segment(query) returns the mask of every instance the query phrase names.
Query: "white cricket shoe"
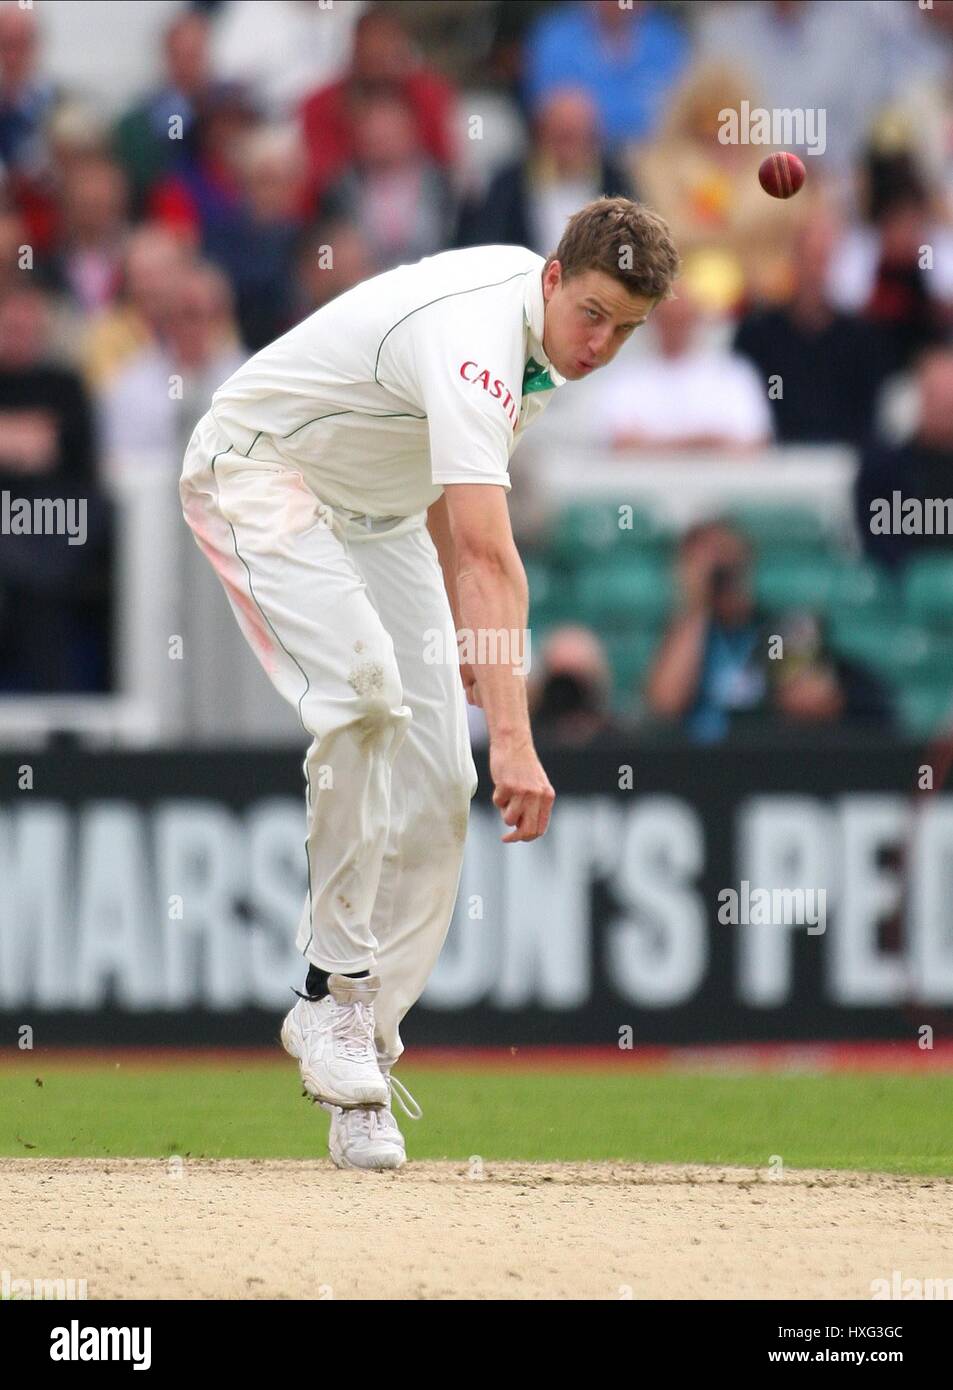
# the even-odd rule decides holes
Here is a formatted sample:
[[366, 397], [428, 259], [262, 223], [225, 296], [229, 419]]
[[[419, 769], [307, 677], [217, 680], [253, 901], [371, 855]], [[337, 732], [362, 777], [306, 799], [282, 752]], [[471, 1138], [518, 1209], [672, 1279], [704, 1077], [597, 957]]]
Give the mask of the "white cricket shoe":
[[328, 978], [329, 993], [318, 1001], [299, 997], [282, 1024], [281, 1040], [285, 1050], [299, 1061], [301, 1078], [305, 1090], [313, 1099], [343, 1107], [385, 1105], [389, 1096], [388, 1084], [379, 1067], [374, 1039], [375, 1024], [373, 1002], [380, 987], [379, 976], [353, 978], [332, 974]]
[[414, 1120], [422, 1117], [422, 1110], [404, 1085], [388, 1074], [387, 1079], [390, 1095], [386, 1104], [377, 1108], [368, 1106], [346, 1109], [323, 1102], [323, 1107], [330, 1112], [329, 1150], [334, 1163], [340, 1168], [371, 1170], [397, 1169], [406, 1162], [405, 1141], [390, 1107], [391, 1096], [395, 1097], [407, 1115]]

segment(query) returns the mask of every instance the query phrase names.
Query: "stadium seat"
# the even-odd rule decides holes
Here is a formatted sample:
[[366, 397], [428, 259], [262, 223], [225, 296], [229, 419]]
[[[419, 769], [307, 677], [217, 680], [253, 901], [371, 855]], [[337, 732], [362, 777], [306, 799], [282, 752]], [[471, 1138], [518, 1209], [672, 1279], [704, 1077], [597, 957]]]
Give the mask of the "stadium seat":
[[934, 626], [953, 627], [953, 557], [934, 555], [920, 558], [910, 564], [904, 577], [903, 592], [907, 610], [911, 617], [918, 618]]
[[756, 578], [756, 591], [758, 599], [766, 609], [776, 612], [795, 609], [807, 609], [819, 613], [825, 613], [832, 603], [841, 567], [839, 563], [819, 553], [809, 559], [762, 560], [758, 567]]
[[575, 603], [561, 602], [557, 600], [546, 604], [536, 604], [531, 599], [529, 611], [529, 625], [535, 642], [541, 640], [542, 634], [564, 625], [574, 625], [583, 622]]
[[[830, 626], [831, 643], [837, 652], [870, 668], [882, 677], [895, 684], [907, 683], [919, 675], [932, 676], [934, 672], [942, 672], [943, 664], [951, 655], [949, 646], [939, 646], [921, 626], [906, 620], [896, 620], [887, 615], [866, 615], [837, 610], [831, 615]], [[951, 668], [951, 687], [953, 687], [953, 668]]]
[[807, 507], [772, 507], [751, 505], [734, 508], [727, 515], [727, 519], [745, 534], [760, 553], [767, 555], [789, 552], [804, 553], [826, 548], [828, 539], [823, 523], [817, 512]]
[[613, 674], [613, 707], [620, 712], [630, 709], [637, 696], [639, 688], [661, 644], [664, 628], [649, 628], [607, 635], [604, 639]]
[[575, 585], [574, 576], [561, 567], [557, 567], [545, 558], [535, 554], [523, 557], [529, 590], [529, 622], [535, 636], [539, 631], [568, 622], [579, 622], [576, 610]]
[[550, 551], [555, 561], [569, 568], [580, 568], [595, 559], [616, 555], [636, 557], [645, 553], [646, 549], [657, 550], [666, 544], [668, 537], [651, 514], [634, 508], [630, 519], [615, 502], [582, 501], [569, 504], [560, 513], [551, 532]]
[[660, 624], [671, 607], [673, 595], [672, 577], [668, 564], [643, 555], [637, 559], [618, 560], [591, 566], [580, 574], [576, 588], [578, 618], [599, 632], [605, 629], [631, 629], [634, 625], [651, 626]]
[[766, 607], [781, 610], [788, 608], [807, 608], [820, 613], [870, 615], [882, 620], [889, 618], [899, 619], [902, 615], [898, 589], [891, 577], [874, 564], [850, 561], [818, 551], [810, 556], [795, 556], [788, 552], [778, 557], [763, 556], [757, 571], [757, 593]]
[[545, 558], [524, 555], [522, 559], [528, 582], [530, 605], [544, 605], [552, 601], [560, 586], [560, 581], [565, 582], [567, 576], [558, 573]]
[[922, 737], [930, 735], [953, 726], [953, 692], [950, 682], [918, 681], [907, 686], [898, 692], [898, 711], [902, 729], [909, 735]]
[[894, 579], [880, 567], [869, 562], [847, 563], [835, 573], [833, 592], [831, 597], [832, 608], [836, 613], [853, 615], [870, 614], [882, 619], [886, 616], [899, 616], [900, 597]]
[[945, 683], [953, 692], [953, 635], [931, 631], [926, 633], [928, 641], [927, 650], [917, 666], [917, 676], [928, 679], [938, 685]]

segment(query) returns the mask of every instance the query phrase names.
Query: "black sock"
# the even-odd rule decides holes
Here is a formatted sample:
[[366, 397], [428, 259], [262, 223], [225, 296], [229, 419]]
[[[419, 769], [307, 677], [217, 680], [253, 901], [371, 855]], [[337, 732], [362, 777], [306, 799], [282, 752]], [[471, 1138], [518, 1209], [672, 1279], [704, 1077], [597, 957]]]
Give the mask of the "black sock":
[[[309, 969], [305, 985], [305, 996], [311, 999], [320, 999], [328, 994], [328, 981], [330, 972], [326, 972], [309, 963]], [[348, 974], [345, 978], [364, 978], [369, 976], [369, 970]]]

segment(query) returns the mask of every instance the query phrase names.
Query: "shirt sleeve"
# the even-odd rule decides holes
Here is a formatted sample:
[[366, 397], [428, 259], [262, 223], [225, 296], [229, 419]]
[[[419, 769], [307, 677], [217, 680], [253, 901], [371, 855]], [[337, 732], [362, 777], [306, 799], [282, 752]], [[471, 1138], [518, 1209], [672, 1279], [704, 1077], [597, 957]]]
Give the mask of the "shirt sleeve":
[[515, 342], [508, 349], [501, 334], [496, 306], [491, 295], [451, 295], [415, 312], [391, 335], [390, 352], [382, 357], [380, 381], [397, 380], [401, 394], [417, 404], [428, 419], [432, 482], [437, 483], [489, 483], [511, 488], [508, 471], [510, 447], [520, 410], [520, 354]]

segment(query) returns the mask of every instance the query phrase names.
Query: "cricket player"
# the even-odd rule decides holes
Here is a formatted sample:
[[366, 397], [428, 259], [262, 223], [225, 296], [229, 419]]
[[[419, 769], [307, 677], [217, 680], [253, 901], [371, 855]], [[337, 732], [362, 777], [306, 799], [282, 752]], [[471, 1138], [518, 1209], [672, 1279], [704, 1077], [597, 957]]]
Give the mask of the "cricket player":
[[295, 706], [310, 744], [305, 760], [308, 893], [296, 935], [308, 972], [281, 1030], [282, 1045], [298, 1061], [305, 1091], [331, 1113], [329, 1149], [338, 1167], [398, 1168], [406, 1153], [390, 1100], [417, 1119], [420, 1107], [390, 1072], [403, 1051], [398, 1025], [424, 989], [448, 931], [458, 889], [470, 804], [478, 782], [469, 742], [466, 701], [485, 711], [494, 802], [508, 828], [503, 843], [530, 842], [546, 832], [555, 794], [532, 744], [522, 654], [481, 634], [526, 634], [528, 583], [512, 537], [507, 504], [509, 457], [518, 438], [560, 387], [606, 365], [660, 299], [670, 295], [678, 258], [663, 220], [626, 198], [602, 198], [571, 216], [557, 250], [548, 259], [520, 246], [495, 245], [445, 252], [376, 276], [347, 291], [254, 355], [218, 389], [188, 444], [179, 490], [185, 518], [225, 588], [235, 618], [277, 690]]

